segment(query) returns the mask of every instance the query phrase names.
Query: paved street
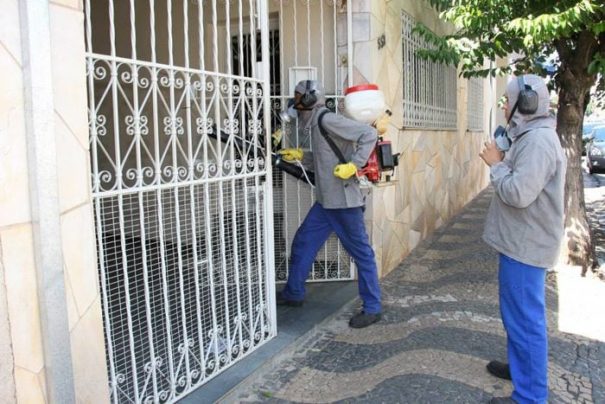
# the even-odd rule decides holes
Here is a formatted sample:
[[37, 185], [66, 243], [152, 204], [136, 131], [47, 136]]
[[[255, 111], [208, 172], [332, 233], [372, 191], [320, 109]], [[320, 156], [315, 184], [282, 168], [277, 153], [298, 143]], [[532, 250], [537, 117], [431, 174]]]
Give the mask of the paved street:
[[[475, 403], [486, 402], [494, 395], [510, 395], [511, 383], [491, 377], [484, 368], [489, 359], [505, 359], [505, 335], [500, 321], [497, 293], [497, 255], [480, 240], [484, 219], [492, 190], [486, 190], [467, 206], [462, 212], [423, 243], [395, 270], [382, 281], [385, 307], [383, 320], [376, 325], [360, 330], [349, 329], [347, 320], [360, 304], [357, 299], [318, 326], [304, 344], [261, 371], [225, 398], [224, 402], [300, 403], [333, 402], [360, 403]], [[550, 403], [605, 403], [605, 327], [601, 328], [602, 316], [583, 318], [580, 327], [574, 322], [576, 311], [566, 308], [574, 306], [567, 299], [584, 291], [579, 313], [589, 305], [596, 306], [599, 312], [603, 309], [604, 283], [594, 279], [582, 280], [579, 285], [575, 274], [568, 273], [561, 276], [552, 273], [548, 275], [547, 295], [550, 353]], [[561, 331], [560, 311], [565, 313], [565, 332]], [[582, 329], [585, 322], [594, 323], [589, 330]], [[599, 178], [586, 178], [597, 187]], [[559, 281], [572, 278], [571, 284]]]

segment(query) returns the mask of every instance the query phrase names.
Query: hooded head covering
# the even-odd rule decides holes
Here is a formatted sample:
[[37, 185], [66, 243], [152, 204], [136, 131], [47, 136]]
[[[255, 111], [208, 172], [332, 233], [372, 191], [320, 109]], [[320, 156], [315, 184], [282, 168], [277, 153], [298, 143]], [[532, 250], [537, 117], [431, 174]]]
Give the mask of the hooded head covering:
[[295, 93], [305, 94], [308, 91], [313, 93], [317, 98], [317, 101], [311, 106], [305, 109], [298, 110], [299, 123], [300, 127], [309, 128], [313, 122], [312, 118], [315, 110], [325, 105], [325, 92], [323, 87], [319, 81], [315, 80], [301, 80], [295, 87]]
[[[523, 80], [526, 85], [531, 87], [538, 95], [538, 107], [535, 113], [531, 114], [523, 114], [516, 110], [511, 118], [508, 133], [511, 138], [515, 138], [526, 131], [537, 128], [556, 128], [556, 122], [554, 117], [550, 112], [550, 96], [549, 91], [543, 79], [536, 75], [528, 74], [530, 75], [523, 75]], [[511, 113], [513, 107], [517, 101], [520, 91], [518, 77], [512, 77], [507, 86], [506, 93], [508, 100], [509, 106]]]
[[304, 94], [308, 91], [313, 93], [317, 97], [317, 101], [310, 107], [312, 109], [316, 107], [325, 105], [325, 92], [323, 87], [319, 81], [315, 80], [302, 80], [295, 86], [295, 92], [297, 93]]

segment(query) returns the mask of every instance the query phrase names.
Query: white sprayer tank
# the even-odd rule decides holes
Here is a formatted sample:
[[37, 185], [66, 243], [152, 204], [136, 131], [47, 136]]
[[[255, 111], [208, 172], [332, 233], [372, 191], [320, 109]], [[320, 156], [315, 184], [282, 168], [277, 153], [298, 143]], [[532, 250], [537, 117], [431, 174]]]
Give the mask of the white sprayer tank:
[[345, 97], [344, 102], [346, 114], [354, 120], [371, 124], [383, 114], [385, 110], [385, 102], [383, 93], [379, 90], [377, 85], [373, 84], [365, 84], [350, 87], [345, 90]]

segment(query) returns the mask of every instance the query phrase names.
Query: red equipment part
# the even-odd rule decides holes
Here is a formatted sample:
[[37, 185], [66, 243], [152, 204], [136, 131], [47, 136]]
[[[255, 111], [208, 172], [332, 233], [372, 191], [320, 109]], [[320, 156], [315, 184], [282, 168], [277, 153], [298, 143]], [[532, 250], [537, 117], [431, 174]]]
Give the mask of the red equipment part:
[[394, 168], [398, 163], [396, 162], [397, 156], [392, 155], [391, 146], [391, 142], [387, 140], [383, 140], [380, 137], [365, 166], [357, 171], [357, 176], [366, 176], [369, 182], [376, 183], [380, 182], [382, 171], [390, 170], [394, 170]]
[[371, 153], [369, 158], [366, 164], [363, 168], [359, 169], [357, 173], [358, 176], [366, 176], [369, 181], [373, 183], [378, 183], [380, 180], [380, 170], [376, 148], [374, 148]]

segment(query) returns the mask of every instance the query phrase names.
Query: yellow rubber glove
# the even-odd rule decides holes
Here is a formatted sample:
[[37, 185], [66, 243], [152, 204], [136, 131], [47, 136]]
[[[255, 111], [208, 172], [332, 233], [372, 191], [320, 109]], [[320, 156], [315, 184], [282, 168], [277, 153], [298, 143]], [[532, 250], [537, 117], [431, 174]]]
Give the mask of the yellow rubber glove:
[[277, 147], [281, 142], [282, 136], [283, 134], [281, 129], [282, 128], [278, 129], [272, 134], [272, 143], [274, 147]]
[[356, 165], [350, 162], [349, 163], [341, 164], [337, 165], [334, 169], [333, 174], [337, 177], [344, 180], [348, 179], [357, 174], [357, 169]]
[[278, 151], [278, 152], [282, 157], [284, 161], [289, 162], [296, 161], [301, 161], [303, 158], [303, 150], [300, 148], [286, 148], [288, 149], [283, 149]]
[[375, 122], [373, 126], [376, 128], [379, 136], [383, 136], [388, 130], [388, 126], [390, 122], [390, 115], [386, 114], [385, 114]]

